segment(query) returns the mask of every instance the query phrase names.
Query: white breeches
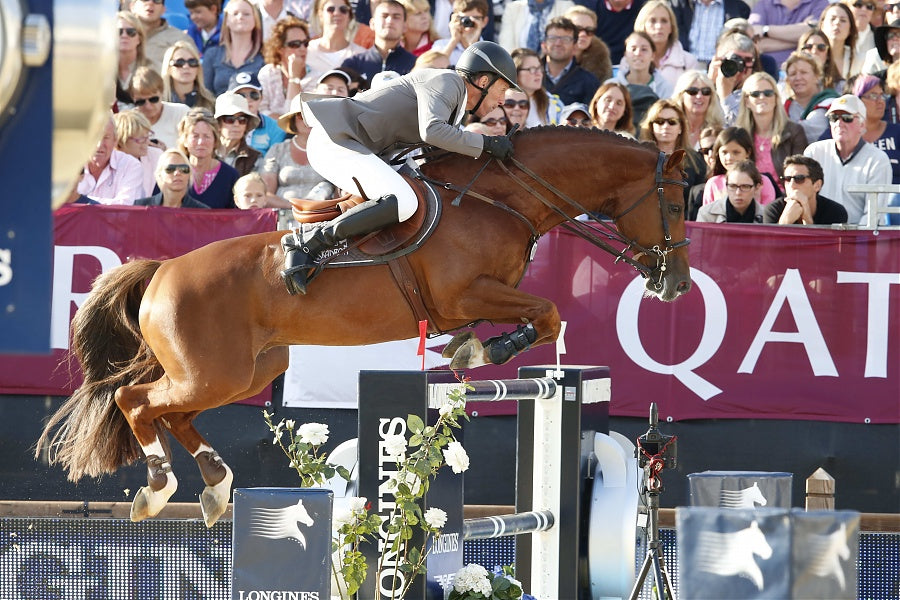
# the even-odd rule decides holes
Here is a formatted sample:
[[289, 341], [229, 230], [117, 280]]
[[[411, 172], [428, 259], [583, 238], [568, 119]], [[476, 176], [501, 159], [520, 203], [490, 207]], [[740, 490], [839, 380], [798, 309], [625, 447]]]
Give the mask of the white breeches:
[[417, 199], [413, 190], [401, 176], [387, 163], [359, 143], [359, 152], [337, 144], [330, 138], [321, 126], [314, 126], [311, 130], [307, 143], [307, 154], [310, 164], [320, 175], [346, 192], [357, 194], [358, 189], [352, 178], [357, 178], [369, 198], [376, 199], [389, 194], [395, 194], [398, 200], [398, 221], [404, 221], [413, 215], [417, 207]]

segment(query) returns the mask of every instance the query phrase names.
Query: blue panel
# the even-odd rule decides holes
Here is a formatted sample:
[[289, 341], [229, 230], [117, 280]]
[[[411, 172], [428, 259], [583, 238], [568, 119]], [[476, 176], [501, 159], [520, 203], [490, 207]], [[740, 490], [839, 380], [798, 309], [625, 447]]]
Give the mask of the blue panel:
[[[16, 114], [0, 127], [0, 244], [0, 353], [48, 354], [50, 350], [51, 265], [52, 243], [51, 186], [52, 94], [52, 60], [48, 60], [43, 67], [27, 70], [28, 79], [15, 106]], [[45, 0], [30, 3], [30, 13], [44, 13], [52, 22], [52, 4]]]

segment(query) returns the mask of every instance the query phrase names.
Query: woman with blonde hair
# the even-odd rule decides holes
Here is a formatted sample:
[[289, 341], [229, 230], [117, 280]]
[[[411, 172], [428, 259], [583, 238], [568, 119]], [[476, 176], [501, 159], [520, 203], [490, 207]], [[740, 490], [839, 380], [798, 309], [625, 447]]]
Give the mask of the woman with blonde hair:
[[770, 175], [782, 191], [781, 182], [784, 161], [789, 155], [802, 154], [808, 144], [806, 134], [800, 125], [789, 120], [781, 99], [776, 82], [771, 76], [763, 72], [758, 72], [750, 75], [743, 84], [739, 109], [735, 124], [753, 135], [753, 142], [756, 154], [755, 161], [761, 173]]
[[204, 82], [207, 88], [216, 96], [227, 91], [230, 78], [238, 72], [258, 73], [265, 64], [261, 52], [263, 41], [263, 32], [260, 13], [256, 6], [247, 0], [230, 0], [225, 8], [220, 37], [220, 44], [207, 49], [203, 56]]
[[589, 105], [590, 115], [594, 126], [602, 130], [606, 130], [625, 135], [629, 137], [634, 137], [635, 131], [630, 93], [626, 85], [610, 80], [601, 85], [595, 93]]
[[657, 74], [667, 80], [670, 85], [674, 85], [681, 74], [688, 70], [696, 69], [698, 64], [696, 57], [685, 50], [680, 41], [676, 17], [668, 1], [664, 0], [649, 0], [640, 10], [635, 20], [634, 31], [646, 33], [651, 39], [655, 47], [654, 62]]
[[405, 49], [417, 57], [431, 49], [434, 42], [440, 38], [431, 15], [431, 5], [428, 0], [398, 0], [405, 8], [407, 13], [406, 24], [406, 31], [404, 32], [402, 44]]
[[698, 70], [689, 70], [682, 74], [675, 83], [675, 88], [671, 97], [685, 114], [687, 122], [687, 130], [688, 146], [694, 149], [698, 149], [702, 130], [711, 127], [719, 130], [724, 127], [724, 113], [715, 90], [715, 85], [705, 72]]
[[178, 148], [187, 158], [193, 173], [193, 184], [189, 190], [195, 198], [213, 208], [234, 208], [232, 189], [239, 175], [236, 170], [218, 159], [216, 152], [219, 145], [220, 133], [219, 124], [211, 112], [205, 109], [194, 108], [179, 123], [179, 133]]
[[814, 56], [801, 52], [793, 52], [784, 63], [783, 69], [786, 73], [785, 96], [784, 106], [790, 120], [799, 123], [803, 128], [808, 140], [816, 141], [828, 127], [826, 112], [832, 101], [839, 94], [830, 88], [824, 88], [822, 67]]
[[162, 74], [164, 86], [164, 97], [168, 102], [184, 104], [189, 107], [195, 107], [213, 109], [215, 102], [215, 98], [206, 87], [203, 81], [203, 73], [200, 54], [195, 45], [191, 42], [177, 41], [166, 50], [163, 61], [163, 69]]
[[125, 110], [132, 107], [133, 100], [129, 91], [134, 73], [141, 66], [152, 66], [145, 54], [146, 36], [143, 26], [136, 16], [130, 12], [120, 10], [117, 14], [119, 40], [118, 51], [118, 69], [116, 83], [116, 100], [118, 110]]
[[308, 48], [310, 43], [309, 27], [305, 21], [293, 16], [289, 16], [280, 20], [275, 24], [262, 52], [266, 65], [260, 70], [258, 77], [262, 90], [262, 99], [259, 105], [259, 111], [276, 119], [289, 109], [290, 101], [305, 89], [310, 90], [315, 84], [315, 78], [307, 65]]
[[143, 184], [141, 190], [142, 197], [152, 195], [156, 183], [155, 179], [157, 162], [163, 151], [157, 147], [151, 146], [149, 142], [151, 127], [149, 120], [137, 110], [129, 110], [112, 115], [115, 128], [116, 148], [134, 157], [140, 161], [143, 172]]
[[660, 99], [650, 106], [644, 119], [641, 124], [640, 139], [653, 142], [661, 152], [670, 155], [680, 149], [685, 151], [685, 156], [681, 167], [685, 172], [688, 186], [684, 188], [684, 195], [686, 208], [691, 187], [705, 181], [706, 177], [706, 167], [701, 155], [689, 146], [687, 131], [687, 120], [677, 101], [669, 99]]
[[190, 192], [193, 170], [186, 155], [178, 149], [172, 148], [162, 153], [158, 158], [155, 170], [155, 181], [160, 190], [157, 194], [136, 200], [134, 206], [157, 206], [179, 208], [210, 208], [209, 206], [193, 197]]
[[543, 125], [556, 125], [560, 123], [560, 116], [565, 105], [557, 95], [549, 93], [544, 86], [544, 70], [542, 61], [537, 52], [528, 48], [518, 48], [511, 53], [517, 72], [517, 77], [520, 88], [528, 94], [530, 101], [530, 107], [526, 122], [528, 127]]
[[[339, 68], [344, 60], [353, 55], [364, 51], [365, 47], [353, 42], [355, 25], [354, 12], [349, 0], [315, 0], [312, 14], [316, 15], [321, 29], [321, 36], [312, 40], [309, 45], [307, 60], [308, 67], [319, 75], [328, 71]], [[311, 21], [311, 31], [316, 31]]]

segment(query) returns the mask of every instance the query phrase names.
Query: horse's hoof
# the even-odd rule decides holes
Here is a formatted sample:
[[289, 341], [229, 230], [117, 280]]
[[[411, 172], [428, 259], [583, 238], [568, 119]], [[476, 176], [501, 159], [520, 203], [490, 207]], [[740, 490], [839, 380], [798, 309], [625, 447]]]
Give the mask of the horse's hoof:
[[209, 528], [213, 526], [226, 510], [230, 496], [231, 487], [233, 475], [229, 468], [226, 477], [219, 483], [213, 486], [206, 486], [199, 497], [202, 512], [205, 524]]
[[448, 344], [444, 348], [442, 351], [442, 358], [453, 358], [461, 345], [475, 338], [475, 334], [473, 330], [469, 330], [464, 332], [456, 334]]
[[168, 497], [160, 492], [155, 492], [146, 486], [139, 489], [132, 503], [130, 513], [130, 518], [132, 522], [139, 522], [148, 518], [154, 517], [160, 512], [167, 502]]
[[462, 344], [454, 354], [449, 367], [454, 370], [460, 370], [468, 368], [473, 368], [487, 364], [484, 348], [481, 343], [476, 337]]

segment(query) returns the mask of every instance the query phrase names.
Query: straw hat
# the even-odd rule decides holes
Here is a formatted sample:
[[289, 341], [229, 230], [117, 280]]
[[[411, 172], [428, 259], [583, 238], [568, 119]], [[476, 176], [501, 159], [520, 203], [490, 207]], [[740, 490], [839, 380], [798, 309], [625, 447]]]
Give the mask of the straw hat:
[[248, 117], [248, 121], [247, 132], [256, 129], [259, 125], [260, 121], [259, 117], [251, 113], [247, 100], [243, 96], [233, 93], [227, 92], [220, 95], [216, 98], [214, 115], [217, 120], [221, 117], [226, 116], [233, 116], [242, 114]]
[[297, 94], [291, 101], [289, 111], [280, 116], [277, 121], [278, 124], [282, 129], [291, 134], [298, 134], [294, 127], [294, 117], [298, 115], [302, 116], [302, 102], [301, 95]]

